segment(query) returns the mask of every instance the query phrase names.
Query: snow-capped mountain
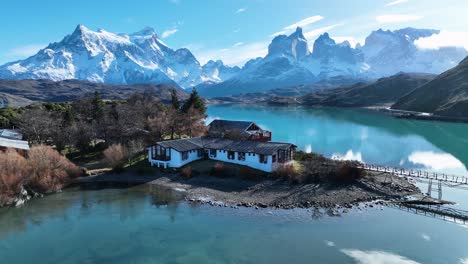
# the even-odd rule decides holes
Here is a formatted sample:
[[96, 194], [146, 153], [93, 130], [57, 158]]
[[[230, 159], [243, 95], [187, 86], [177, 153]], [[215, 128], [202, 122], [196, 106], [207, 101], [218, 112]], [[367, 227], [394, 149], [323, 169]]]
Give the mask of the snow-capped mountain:
[[366, 38], [364, 46], [358, 45], [354, 48], [346, 41], [337, 44], [326, 32], [314, 41], [312, 52], [300, 26], [290, 36], [282, 35], [276, 36], [268, 46], [268, 52], [265, 57], [252, 59], [241, 68], [228, 66], [219, 60], [215, 61], [211, 60], [202, 66], [192, 53], [184, 48], [173, 50], [163, 43], [152, 28], [146, 28], [138, 32], [130, 34], [113, 33], [103, 30], [93, 31], [80, 24], [72, 34], [65, 37], [62, 41], [50, 44], [35, 55], [24, 60], [8, 63], [0, 67], [0, 79], [48, 79], [56, 81], [71, 79], [85, 80], [99, 83], [122, 84], [165, 83], [187, 88], [197, 87], [202, 95], [209, 97], [248, 93], [282, 87], [304, 85], [333, 78], [356, 79], [371, 79], [394, 75], [400, 72], [417, 72], [438, 74], [454, 66], [468, 55], [468, 51], [462, 48], [450, 47], [435, 49], [421, 49], [415, 44], [419, 39], [438, 34], [438, 30], [408, 28], [392, 31], [376, 30]]
[[421, 38], [429, 37], [435, 34], [440, 34], [439, 30], [424, 29], [406, 28], [393, 31], [380, 29], [371, 33], [366, 39], [362, 51], [366, 62], [369, 66], [369, 76], [377, 77], [393, 75], [399, 72], [417, 72], [438, 74], [451, 68], [457, 65], [468, 53], [464, 48], [448, 47], [437, 49], [421, 49], [416, 46], [415, 41]]
[[338, 44], [330, 37], [328, 33], [324, 33], [315, 40], [312, 53], [300, 27], [295, 32], [289, 36], [284, 35], [276, 36], [269, 45], [268, 54], [263, 58], [257, 58], [246, 63], [242, 70], [235, 76], [222, 83], [216, 85], [200, 87], [200, 94], [209, 97], [231, 95], [243, 93], [262, 91], [270, 89], [312, 83], [318, 80], [325, 80], [329, 78], [340, 77], [360, 79], [372, 79], [389, 76], [402, 72], [414, 73], [416, 72], [437, 74], [451, 68], [468, 55], [468, 51], [462, 48], [449, 47], [433, 50], [421, 49], [415, 44], [416, 40], [438, 34], [439, 30], [407, 28], [393, 31], [378, 30], [373, 32], [366, 38], [365, 45], [352, 48], [348, 40]]
[[201, 73], [201, 78], [204, 83], [219, 83], [225, 80], [229, 79], [235, 75], [240, 72], [241, 68], [237, 66], [231, 67], [227, 66], [220, 60], [215, 61], [211, 60], [206, 63], [206, 64], [202, 66]]
[[347, 42], [338, 44], [325, 33], [315, 41], [313, 53], [311, 53], [306, 39], [303, 34], [302, 30], [299, 26], [290, 36], [282, 35], [277, 36], [273, 39], [268, 48], [268, 54], [263, 58], [258, 58], [248, 61], [239, 73], [235, 76], [220, 84], [209, 86], [204, 85], [199, 87], [199, 91], [203, 96], [211, 97], [237, 94], [242, 93], [262, 91], [275, 88], [308, 84], [324, 78], [344, 75], [347, 76], [358, 76], [367, 70], [367, 66], [363, 61], [363, 56], [361, 51], [352, 49]]
[[173, 50], [163, 43], [152, 28], [147, 28], [132, 34], [119, 34], [108, 32], [103, 30], [93, 31], [80, 24], [72, 34], [67, 36], [61, 41], [57, 43], [52, 43], [32, 57], [20, 61], [9, 63], [0, 67], [0, 78], [9, 79], [48, 79], [56, 81], [68, 79], [75, 79], [86, 80], [99, 83], [120, 84], [165, 83], [178, 85], [184, 88], [192, 87], [210, 78], [218, 82], [222, 81], [223, 71], [228, 71], [228, 67], [210, 73], [206, 71], [202, 77], [202, 66], [189, 50], [184, 48]]

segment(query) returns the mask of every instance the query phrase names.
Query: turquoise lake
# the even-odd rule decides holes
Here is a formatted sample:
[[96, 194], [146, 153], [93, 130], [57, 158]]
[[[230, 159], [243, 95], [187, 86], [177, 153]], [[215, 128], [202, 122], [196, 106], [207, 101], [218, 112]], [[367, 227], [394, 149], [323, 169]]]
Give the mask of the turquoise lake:
[[[362, 210], [352, 210], [339, 216], [332, 216], [325, 210], [304, 209], [286, 210], [260, 209], [238, 209], [193, 205], [181, 201], [181, 194], [175, 191], [146, 185], [129, 188], [94, 190], [68, 189], [60, 193], [33, 200], [19, 208], [0, 208], [0, 263], [16, 264], [31, 263], [252, 263], [347, 263], [382, 264], [447, 263], [468, 264], [468, 224], [450, 222], [393, 208], [379, 206]], [[299, 149], [321, 153], [326, 156], [360, 160], [371, 163], [418, 168], [464, 174], [468, 163], [468, 125], [460, 124], [403, 120], [363, 110], [347, 109], [318, 109], [235, 106], [209, 106], [209, 117], [253, 121], [272, 130], [274, 140], [295, 142]], [[456, 201], [455, 207], [468, 210], [468, 190], [444, 187], [444, 198]]]
[[468, 175], [468, 124], [398, 119], [384, 114], [362, 109], [314, 108], [292, 107], [277, 107], [242, 105], [213, 105], [208, 108], [209, 121], [216, 118], [220, 118], [236, 120], [250, 120], [273, 132], [273, 141], [282, 141], [295, 143], [299, 150], [318, 152], [328, 157], [335, 157], [358, 160], [366, 163], [409, 168], [417, 168], [432, 171], [464, 175]]

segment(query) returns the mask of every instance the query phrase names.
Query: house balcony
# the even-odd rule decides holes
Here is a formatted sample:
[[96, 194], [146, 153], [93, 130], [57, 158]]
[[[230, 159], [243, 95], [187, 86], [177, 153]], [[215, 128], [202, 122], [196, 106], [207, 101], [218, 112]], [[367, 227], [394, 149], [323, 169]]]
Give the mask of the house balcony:
[[272, 137], [272, 135], [271, 131], [269, 131], [263, 130], [265, 131], [258, 132], [250, 135], [248, 139], [249, 140], [254, 141], [267, 142], [271, 141]]

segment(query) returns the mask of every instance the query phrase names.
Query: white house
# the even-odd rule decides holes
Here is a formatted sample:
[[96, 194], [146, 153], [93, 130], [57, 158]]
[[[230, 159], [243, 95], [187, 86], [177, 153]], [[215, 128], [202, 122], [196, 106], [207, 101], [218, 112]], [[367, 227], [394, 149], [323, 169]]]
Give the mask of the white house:
[[203, 159], [208, 159], [248, 166], [252, 168], [267, 172], [271, 172], [282, 166], [287, 165], [292, 163], [293, 155], [296, 146], [289, 143], [265, 142], [245, 140], [234, 140], [222, 138], [201, 137], [195, 138], [172, 140], [159, 142], [154, 146], [148, 148], [148, 154], [150, 165], [167, 168], [179, 168], [193, 161]]
[[7, 129], [0, 129], [0, 152], [9, 148], [24, 152], [29, 151], [30, 147], [27, 141], [22, 140], [23, 138], [22, 134], [15, 130]]

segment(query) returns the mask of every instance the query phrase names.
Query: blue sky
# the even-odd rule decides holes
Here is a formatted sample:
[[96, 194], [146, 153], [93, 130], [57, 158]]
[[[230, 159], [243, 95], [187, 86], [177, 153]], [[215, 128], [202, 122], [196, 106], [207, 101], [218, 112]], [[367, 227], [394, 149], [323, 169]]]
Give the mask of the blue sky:
[[373, 30], [380, 28], [387, 29], [396, 29], [404, 27], [433, 28], [443, 30], [443, 34], [420, 44], [430, 48], [452, 44], [468, 48], [468, 23], [466, 16], [468, 0], [336, 0], [317, 1], [307, 0], [140, 0], [125, 1], [121, 0], [107, 1], [83, 0], [66, 3], [62, 0], [17, 0], [2, 2], [0, 21], [0, 64], [30, 56], [51, 42], [59, 41], [66, 35], [71, 33], [78, 23], [94, 30], [101, 28], [113, 32], [131, 33], [148, 26], [154, 27], [159, 36], [172, 48], [188, 47], [202, 63], [209, 59], [222, 59], [229, 64], [242, 65], [247, 59], [265, 55], [267, 47], [275, 33], [291, 33], [296, 25], [302, 25], [307, 39], [312, 42], [322, 33], [326, 31], [334, 38], [340, 41], [347, 39], [352, 43], [363, 42], [365, 37]]

